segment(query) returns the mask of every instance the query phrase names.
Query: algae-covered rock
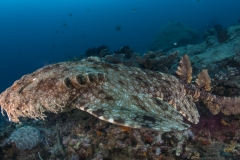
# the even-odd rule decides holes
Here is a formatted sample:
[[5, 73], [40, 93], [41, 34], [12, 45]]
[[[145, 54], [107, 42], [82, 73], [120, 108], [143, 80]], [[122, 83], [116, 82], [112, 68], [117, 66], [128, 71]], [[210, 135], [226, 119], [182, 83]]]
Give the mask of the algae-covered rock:
[[172, 48], [176, 45], [179, 47], [179, 46], [183, 46], [189, 44], [193, 44], [197, 41], [198, 37], [198, 31], [192, 28], [187, 25], [180, 22], [174, 21], [175, 22], [171, 22], [162, 27], [156, 35], [154, 39], [150, 44], [148, 50], [152, 51], [161, 50], [166, 51]]

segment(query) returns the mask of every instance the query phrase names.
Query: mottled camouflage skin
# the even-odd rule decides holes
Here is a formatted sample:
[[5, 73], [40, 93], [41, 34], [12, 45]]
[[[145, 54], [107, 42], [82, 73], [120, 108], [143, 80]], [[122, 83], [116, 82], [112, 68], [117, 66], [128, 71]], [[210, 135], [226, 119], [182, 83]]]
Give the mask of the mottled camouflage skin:
[[[96, 57], [91, 57], [81, 61], [75, 62], [66, 62], [54, 64], [44, 67], [30, 74], [24, 76], [0, 95], [0, 103], [2, 108], [7, 112], [8, 116], [11, 121], [18, 122], [20, 117], [38, 118], [43, 119], [45, 115], [43, 112], [55, 112], [57, 113], [71, 110], [77, 108], [87, 112], [105, 121], [135, 128], [144, 128], [163, 131], [180, 130], [184, 130], [190, 126], [183, 122], [183, 117], [194, 123], [198, 123], [199, 119], [199, 114], [193, 102], [195, 91], [194, 86], [187, 85], [181, 80], [173, 76], [158, 72], [120, 65], [109, 64]], [[198, 98], [200, 95], [194, 98]]]

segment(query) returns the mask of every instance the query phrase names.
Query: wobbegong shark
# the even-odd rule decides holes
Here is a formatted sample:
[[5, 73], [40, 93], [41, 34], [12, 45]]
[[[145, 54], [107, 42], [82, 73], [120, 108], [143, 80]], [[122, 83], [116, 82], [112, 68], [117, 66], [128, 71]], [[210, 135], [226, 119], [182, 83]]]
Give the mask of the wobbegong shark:
[[8, 118], [14, 122], [19, 122], [21, 117], [27, 117], [37, 119], [43, 119], [46, 117], [45, 112], [52, 112], [57, 113], [66, 112], [74, 109], [78, 109], [85, 111], [102, 120], [119, 125], [135, 128], [141, 128], [162, 131], [183, 130], [190, 127], [189, 122], [197, 124], [199, 121], [199, 114], [194, 102], [202, 100], [214, 115], [221, 111], [227, 115], [240, 113], [240, 98], [236, 97], [231, 98], [218, 96], [209, 93], [211, 80], [208, 75], [207, 70], [203, 70], [196, 79], [195, 84], [191, 83], [192, 77], [192, 70], [191, 63], [187, 55], [184, 55], [180, 62], [175, 76], [155, 71], [133, 67], [125, 66], [121, 64], [112, 64], [104, 61], [97, 57], [89, 57], [80, 61], [57, 63], [43, 67], [30, 74], [25, 75], [20, 79], [14, 82], [12, 86], [0, 94], [0, 102], [2, 114], [6, 111]]

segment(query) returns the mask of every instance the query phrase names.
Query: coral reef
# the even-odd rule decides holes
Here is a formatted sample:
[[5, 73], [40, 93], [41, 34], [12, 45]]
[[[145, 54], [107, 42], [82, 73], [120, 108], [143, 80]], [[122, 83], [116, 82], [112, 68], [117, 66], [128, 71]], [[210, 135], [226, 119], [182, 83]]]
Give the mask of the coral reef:
[[175, 64], [178, 54], [178, 52], [177, 51], [171, 52], [173, 53], [163, 55], [161, 51], [158, 51], [154, 52], [150, 51], [145, 54], [141, 55], [140, 55], [136, 53], [127, 54], [119, 52], [118, 54], [114, 53], [113, 55], [108, 55], [104, 57], [104, 59], [107, 63], [108, 62], [116, 64], [122, 64], [127, 66], [131, 66], [138, 67], [143, 69], [147, 69], [156, 71], [160, 71], [166, 73], [173, 73], [174, 71], [172, 67], [173, 64]]
[[37, 128], [30, 126], [26, 126], [22, 127], [13, 132], [9, 138], [5, 140], [4, 141], [2, 145], [5, 145], [7, 143], [9, 144], [14, 143], [18, 149], [23, 150], [27, 149], [30, 150], [37, 145], [40, 139], [40, 132]]
[[[79, 110], [74, 110], [73, 112], [54, 115], [50, 114], [46, 120], [46, 122], [38, 124], [38, 128], [41, 128], [45, 133], [47, 141], [45, 145], [38, 148], [34, 147], [31, 151], [32, 154], [26, 159], [31, 159], [34, 155], [43, 159], [55, 159], [56, 157], [68, 159], [72, 158], [87, 159], [127, 159], [170, 159], [163, 157], [168, 157], [177, 150], [180, 149], [179, 153], [185, 149], [185, 144], [191, 141], [193, 135], [191, 130], [166, 133], [141, 129], [125, 128], [99, 120], [88, 114]], [[28, 153], [24, 152], [21, 155], [19, 150], [13, 150], [19, 156], [8, 154], [9, 158], [19, 158]], [[3, 150], [6, 153], [11, 151], [10, 147]], [[178, 144], [183, 144], [176, 148], [175, 148]], [[61, 151], [55, 148], [61, 148]], [[65, 117], [64, 119], [60, 117]]]
[[128, 66], [136, 66], [137, 64], [135, 63], [135, 59], [137, 56], [138, 55], [134, 54], [130, 57], [132, 58], [127, 59], [125, 58], [125, 54], [115, 54], [115, 53], [112, 55], [108, 55], [104, 57], [104, 59], [107, 63], [108, 62], [116, 64], [122, 64]]
[[221, 157], [221, 152], [223, 148], [223, 143], [215, 141], [211, 142], [209, 146], [205, 147], [204, 148], [205, 151], [204, 156], [205, 158], [209, 158], [218, 160], [222, 160], [226, 159], [222, 156]]
[[[239, 107], [231, 107], [231, 103], [236, 102], [234, 98], [225, 98], [219, 96], [239, 96], [240, 91], [239, 70], [239, 54], [240, 26], [236, 25], [228, 28], [229, 39], [223, 43], [219, 43], [216, 34], [209, 34], [203, 43], [196, 45], [190, 45], [178, 48], [179, 52], [164, 53], [160, 52], [149, 52], [142, 56], [135, 53], [128, 47], [123, 47], [113, 55], [104, 56], [101, 61], [98, 57], [90, 57], [81, 61], [68, 62], [65, 64], [88, 64], [82, 68], [77, 68], [83, 71], [88, 70], [83, 74], [67, 76], [61, 81], [54, 81], [54, 78], [61, 79], [60, 75], [56, 77], [56, 72], [52, 72], [54, 77], [47, 79], [48, 85], [44, 85], [44, 79], [39, 80], [33, 78], [39, 78], [37, 73], [43, 71], [48, 74], [51, 69], [49, 66], [32, 74], [25, 76], [14, 84], [6, 98], [0, 97], [6, 103], [11, 104], [25, 101], [16, 106], [21, 108], [15, 108], [16, 115], [23, 112], [26, 117], [34, 107], [46, 107], [36, 113], [44, 114], [41, 119], [20, 118], [21, 124], [10, 122], [0, 125], [0, 140], [2, 144], [0, 148], [0, 159], [46, 159], [50, 160], [63, 159], [80, 160], [119, 159], [133, 160], [138, 159], [161, 160], [170, 160], [211, 159], [215, 160], [224, 159], [240, 160], [240, 117], [238, 113]], [[147, 105], [152, 99], [157, 108], [162, 106], [160, 116], [169, 115], [160, 120], [171, 119], [177, 111], [187, 113], [183, 110], [173, 109], [178, 100], [183, 100], [171, 86], [179, 83], [184, 84], [178, 94], [186, 96], [188, 105], [196, 105], [200, 118], [197, 124], [187, 122], [188, 117], [181, 119], [180, 124], [184, 123], [186, 130], [179, 131], [173, 130], [169, 125], [177, 121], [173, 120], [166, 123], [169, 130], [162, 131], [147, 129], [142, 126], [136, 129], [131, 126], [122, 126], [111, 117], [107, 121], [103, 121], [99, 118], [104, 115], [106, 108], [95, 110], [91, 108], [92, 115], [87, 113], [89, 108], [74, 109], [75, 100], [79, 102], [73, 95], [69, 101], [61, 103], [54, 101], [59, 106], [45, 105], [50, 102], [41, 96], [36, 96], [47, 101], [41, 101], [41, 106], [34, 105], [31, 98], [20, 99], [28, 94], [37, 95], [31, 92], [39, 83], [38, 94], [44, 92], [46, 88], [56, 85], [63, 85], [57, 89], [77, 92], [75, 86], [86, 89], [77, 98], [83, 98], [99, 95], [106, 100], [106, 104], [122, 104], [114, 98], [118, 96], [126, 102], [138, 102], [142, 110], [125, 111], [123, 115], [129, 114], [133, 117], [149, 107], [140, 104]], [[103, 85], [109, 77], [110, 72], [114, 78], [119, 76], [119, 70], [124, 72], [122, 79], [108, 83], [111, 88], [124, 91], [117, 94], [105, 94], [112, 92], [105, 91]], [[166, 68], [171, 70], [176, 69], [175, 60], [187, 52], [189, 56], [184, 55], [177, 70], [177, 77], [158, 72]], [[19, 145], [14, 135], [27, 128], [30, 132], [21, 137], [27, 136], [26, 140], [30, 145]], [[230, 116], [221, 113], [215, 115], [211, 113], [205, 104], [215, 107], [211, 110], [224, 111], [223, 105], [235, 114]], [[145, 112], [143, 119], [150, 127], [156, 119]], [[101, 93], [90, 89], [90, 94], [85, 94], [90, 87], [101, 88]], [[108, 115], [123, 114], [120, 111], [113, 113], [114, 108], [107, 110]], [[93, 107], [101, 106], [102, 100], [95, 103], [88, 106]], [[29, 102], [31, 105], [26, 112], [22, 107]], [[102, 65], [110, 69], [106, 72], [100, 69]], [[37, 136], [39, 141], [28, 142]], [[192, 59], [193, 65], [192, 70], [188, 56]], [[59, 114], [45, 112], [44, 109], [50, 110]], [[63, 99], [67, 97], [60, 92], [59, 96]], [[144, 93], [148, 92], [147, 96], [136, 97]], [[156, 95], [149, 94], [151, 90], [156, 91]], [[111, 60], [122, 64], [110, 64]], [[135, 117], [134, 121], [139, 121], [142, 117]], [[157, 72], [162, 77], [155, 77]], [[143, 91], [134, 90], [141, 87]], [[136, 82], [133, 78], [142, 79]], [[52, 94], [53, 90], [44, 93]], [[10, 96], [16, 97], [14, 102]], [[62, 112], [65, 106], [67, 112]], [[11, 112], [11, 109], [1, 108]], [[13, 121], [13, 115], [8, 113]], [[156, 78], [155, 82], [149, 77]], [[67, 68], [66, 73], [72, 71]], [[97, 100], [89, 98], [91, 102]], [[209, 78], [208, 71], [213, 79]], [[203, 68], [209, 69], [201, 72]], [[146, 88], [150, 83], [152, 87]], [[171, 100], [173, 95], [177, 98]], [[120, 83], [125, 83], [126, 88]], [[81, 101], [83, 105], [87, 101]], [[57, 106], [60, 110], [54, 110]], [[148, 68], [155, 71], [145, 70]], [[150, 75], [146, 78], [145, 73]], [[37, 118], [37, 114], [32, 117]], [[131, 97], [133, 93], [137, 94]], [[95, 72], [97, 68], [99, 72]], [[66, 72], [58, 72], [63, 74]]]
[[107, 55], [111, 54], [111, 53], [108, 47], [103, 45], [96, 48], [97, 47], [95, 47], [87, 49], [86, 53], [85, 54], [86, 57], [94, 56], [103, 57]]
[[124, 58], [126, 59], [130, 59], [132, 56], [134, 52], [133, 49], [132, 49], [128, 46], [124, 46], [119, 49], [119, 50], [113, 52], [116, 54], [124, 54]]
[[[78, 61], [83, 58], [85, 57], [89, 57], [93, 55], [101, 58], [105, 61], [111, 63], [118, 64], [122, 64], [128, 66], [140, 67], [140, 68], [152, 70], [159, 71], [166, 73], [174, 73], [174, 69], [171, 67], [175, 64], [178, 57], [178, 53], [177, 51], [173, 51], [172, 53], [167, 54], [163, 54], [162, 51], [158, 51], [154, 52], [150, 51], [145, 54], [141, 55], [137, 53], [134, 53], [133, 49], [132, 49], [128, 46], [124, 46], [122, 47], [118, 50], [114, 51], [113, 54], [111, 52], [108, 47], [104, 46], [100, 46], [102, 47], [98, 47], [99, 49], [95, 48], [91, 48], [87, 50], [85, 55], [80, 56], [80, 58], [73, 59], [74, 61]], [[108, 52], [107, 54], [101, 54], [101, 51]], [[104, 47], [108, 48], [102, 50], [102, 48], [106, 48]]]
[[169, 73], [169, 70], [174, 63], [177, 58], [178, 54], [177, 50], [167, 55], [163, 55], [161, 51], [152, 52], [150, 51], [148, 52], [142, 56], [140, 56], [136, 57], [136, 61], [139, 67], [142, 68], [146, 69], [155, 70], [156, 72], [156, 70]]
[[107, 63], [108, 62], [116, 64], [120, 64], [119, 63], [123, 64], [127, 66], [136, 66], [135, 58], [140, 55], [138, 55], [135, 53], [133, 51], [129, 46], [124, 46], [119, 49], [120, 50], [114, 51], [113, 55], [108, 55], [104, 57], [104, 59]]
[[212, 92], [218, 94], [218, 95], [233, 96], [239, 96], [240, 86], [240, 77], [238, 69], [237, 69], [234, 67], [226, 67], [226, 72], [221, 71], [218, 73], [216, 73], [214, 77], [212, 82], [214, 87], [213, 88]]

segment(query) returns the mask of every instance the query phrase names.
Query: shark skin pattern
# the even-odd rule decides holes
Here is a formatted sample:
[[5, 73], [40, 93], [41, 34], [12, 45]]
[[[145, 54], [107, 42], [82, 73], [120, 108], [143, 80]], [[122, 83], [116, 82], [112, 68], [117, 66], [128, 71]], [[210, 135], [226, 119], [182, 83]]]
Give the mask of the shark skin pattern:
[[130, 67], [119, 64], [111, 64], [103, 61], [96, 57], [89, 57], [80, 61], [58, 63], [46, 66], [37, 70], [31, 74], [25, 75], [14, 83], [11, 87], [5, 90], [0, 96], [0, 102], [2, 113], [5, 110], [10, 120], [14, 122], [19, 122], [19, 117], [27, 117], [37, 119], [44, 119], [45, 115], [44, 112], [52, 112], [57, 113], [69, 111], [76, 108], [87, 112], [95, 116], [100, 119], [108, 122], [133, 128], [142, 128], [162, 131], [183, 130], [189, 128], [189, 124], [182, 121], [184, 117], [189, 121], [193, 123], [198, 123], [199, 119], [199, 115], [194, 102], [199, 99], [207, 99], [207, 103], [217, 104], [215, 100], [217, 97], [205, 92], [177, 77], [159, 72]]

